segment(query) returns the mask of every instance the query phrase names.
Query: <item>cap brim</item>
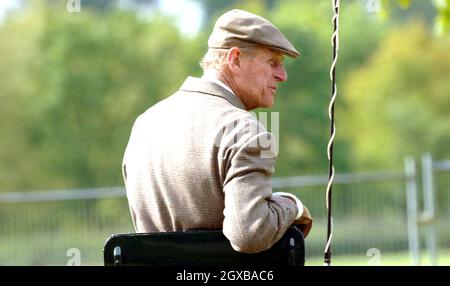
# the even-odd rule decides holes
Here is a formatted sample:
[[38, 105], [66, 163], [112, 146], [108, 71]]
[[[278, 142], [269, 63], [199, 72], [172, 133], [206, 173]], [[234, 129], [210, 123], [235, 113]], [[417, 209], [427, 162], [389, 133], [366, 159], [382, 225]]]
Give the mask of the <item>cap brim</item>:
[[279, 51], [280, 52], [281, 52], [287, 56], [294, 58], [298, 58], [300, 55], [301, 54], [297, 51], [292, 51], [284, 49], [277, 47], [268, 47], [268, 48]]

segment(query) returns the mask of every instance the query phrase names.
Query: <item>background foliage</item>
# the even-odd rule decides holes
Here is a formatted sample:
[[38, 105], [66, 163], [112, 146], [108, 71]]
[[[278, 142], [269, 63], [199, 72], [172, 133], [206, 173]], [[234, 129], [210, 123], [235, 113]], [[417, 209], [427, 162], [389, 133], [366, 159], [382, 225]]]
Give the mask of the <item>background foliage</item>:
[[[86, 1], [80, 13], [67, 13], [65, 1], [43, 1], [24, 1], [24, 8], [10, 14], [0, 25], [0, 170], [0, 191], [90, 187], [122, 185], [120, 166], [124, 149], [135, 118], [150, 106], [174, 92], [188, 75], [200, 76], [199, 60], [206, 51], [206, 41], [216, 16], [231, 7], [243, 8], [261, 14], [274, 22], [303, 54], [299, 60], [285, 59], [290, 80], [281, 86], [275, 106], [266, 112], [280, 112], [280, 151], [276, 175], [281, 176], [327, 173], [326, 146], [329, 134], [327, 111], [330, 91], [329, 69], [331, 61], [331, 10], [329, 1], [200, 1], [206, 12], [202, 30], [192, 38], [183, 35], [170, 17], [157, 12], [155, 1], [132, 1], [134, 9], [121, 9], [111, 2]], [[404, 155], [417, 155], [427, 150], [441, 159], [450, 156], [449, 80], [450, 76], [449, 35], [445, 25], [448, 14], [448, 1], [402, 1], [381, 2], [384, 10], [373, 13], [367, 12], [366, 1], [344, 1], [341, 9], [339, 62], [338, 67], [338, 99], [336, 105], [337, 135], [335, 147], [335, 164], [339, 172], [395, 168], [402, 168]], [[146, 18], [137, 12], [143, 7], [152, 11]], [[441, 25], [440, 33], [436, 33], [436, 25]]]

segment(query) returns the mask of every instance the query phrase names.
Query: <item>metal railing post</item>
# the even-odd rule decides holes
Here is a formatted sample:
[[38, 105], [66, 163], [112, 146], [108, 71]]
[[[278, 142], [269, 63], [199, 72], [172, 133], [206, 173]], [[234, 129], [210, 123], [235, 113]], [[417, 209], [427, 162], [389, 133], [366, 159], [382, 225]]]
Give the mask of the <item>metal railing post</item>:
[[416, 169], [415, 159], [408, 157], [405, 160], [406, 187], [407, 211], [407, 219], [408, 241], [409, 246], [410, 258], [412, 265], [420, 265], [420, 255], [419, 236], [418, 232], [417, 199]]
[[428, 152], [422, 156], [422, 171], [423, 193], [423, 198], [424, 210], [421, 216], [420, 222], [425, 224], [426, 230], [426, 243], [429, 255], [431, 265], [436, 266], [437, 264], [436, 233], [435, 226], [435, 201], [434, 197], [435, 193], [434, 190], [433, 167], [433, 161], [432, 157]]

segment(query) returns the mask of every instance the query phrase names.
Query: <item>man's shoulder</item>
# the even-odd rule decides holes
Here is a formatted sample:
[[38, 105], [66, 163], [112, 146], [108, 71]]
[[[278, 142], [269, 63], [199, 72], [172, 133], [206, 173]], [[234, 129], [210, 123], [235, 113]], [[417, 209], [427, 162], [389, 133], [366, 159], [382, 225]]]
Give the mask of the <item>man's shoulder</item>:
[[223, 136], [232, 138], [237, 137], [239, 142], [244, 142], [250, 140], [256, 136], [260, 136], [264, 134], [268, 136], [272, 136], [268, 132], [264, 124], [260, 121], [258, 119], [254, 113], [242, 110], [233, 110], [228, 113], [221, 120], [220, 125], [222, 128]]
[[213, 81], [204, 78], [200, 78], [194, 77], [189, 76], [180, 88], [179, 92], [184, 93], [196, 94], [200, 94], [204, 95], [203, 99], [214, 99], [219, 103], [225, 106], [230, 105], [230, 104], [240, 109], [245, 110], [245, 107], [241, 100], [229, 89]]

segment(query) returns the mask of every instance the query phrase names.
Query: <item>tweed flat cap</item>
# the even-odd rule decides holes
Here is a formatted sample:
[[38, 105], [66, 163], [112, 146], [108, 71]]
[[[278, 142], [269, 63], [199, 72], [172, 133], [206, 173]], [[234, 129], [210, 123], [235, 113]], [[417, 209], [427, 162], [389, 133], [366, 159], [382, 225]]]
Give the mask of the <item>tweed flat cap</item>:
[[236, 47], [247, 47], [259, 45], [262, 45], [272, 49], [280, 51], [288, 56], [295, 58], [299, 56], [299, 52], [295, 48], [278, 29], [270, 21], [249, 12], [237, 9], [233, 9], [220, 16], [216, 22], [213, 31], [208, 40], [208, 47], [213, 48], [220, 49]]

